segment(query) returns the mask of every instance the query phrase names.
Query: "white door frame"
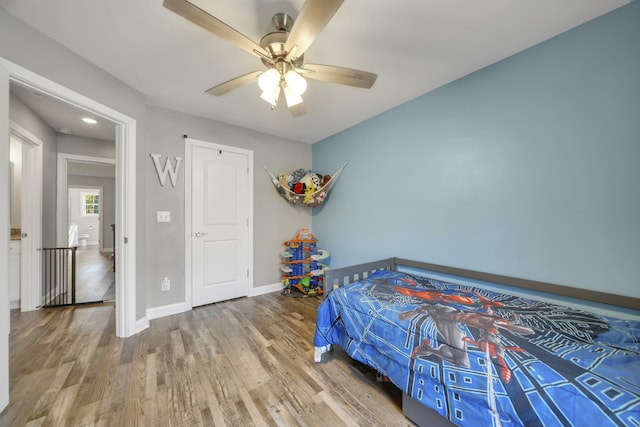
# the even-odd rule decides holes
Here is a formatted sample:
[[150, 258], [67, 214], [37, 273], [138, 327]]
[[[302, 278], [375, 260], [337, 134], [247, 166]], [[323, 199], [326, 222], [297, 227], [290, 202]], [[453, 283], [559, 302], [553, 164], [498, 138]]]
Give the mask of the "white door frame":
[[21, 241], [20, 308], [22, 312], [36, 310], [41, 304], [41, 253], [37, 250], [42, 247], [42, 200], [43, 183], [42, 179], [43, 157], [43, 142], [37, 137], [14, 121], [10, 121], [11, 134], [21, 141], [23, 145], [21, 196], [22, 201], [21, 218], [21, 228], [28, 233], [28, 238]]
[[192, 185], [191, 180], [193, 163], [192, 152], [192, 147], [199, 147], [236, 153], [246, 155], [248, 159], [248, 182], [249, 186], [248, 191], [249, 202], [248, 209], [248, 274], [249, 294], [250, 296], [253, 288], [253, 186], [253, 151], [190, 138], [186, 138], [185, 149], [185, 305], [187, 309], [193, 308], [192, 293], [193, 280], [192, 269], [192, 241], [193, 237], [192, 220]]
[[0, 206], [4, 206], [0, 211], [0, 333], [0, 411], [4, 410], [9, 403], [9, 344], [10, 322], [9, 295], [9, 250], [10, 228], [10, 213], [9, 209], [10, 199], [10, 184], [9, 180], [10, 162], [10, 146], [9, 137], [10, 130], [9, 121], [9, 73], [0, 62], [0, 141], [5, 140], [5, 146], [0, 145]]
[[[116, 160], [108, 158], [86, 156], [63, 153], [58, 153], [57, 160], [57, 224], [56, 228], [57, 232], [57, 240], [60, 247], [68, 247], [68, 166], [69, 162], [78, 162], [98, 164], [116, 164]], [[100, 247], [102, 250], [102, 233], [100, 230]], [[100, 211], [100, 220], [102, 223], [102, 208]], [[87, 188], [96, 188], [96, 186], [87, 186]], [[81, 185], [74, 185], [74, 187], [81, 188]]]
[[[116, 252], [116, 336], [127, 337], [136, 333], [136, 290], [136, 141], [136, 120], [20, 66], [12, 62], [0, 57], [0, 66], [9, 72], [9, 80], [39, 91], [92, 113], [116, 124], [116, 240], [114, 244]], [[0, 223], [0, 227], [8, 228], [8, 224]], [[0, 181], [4, 181], [6, 177], [0, 177]], [[1, 85], [9, 82], [0, 82]], [[4, 255], [4, 250], [0, 255]]]

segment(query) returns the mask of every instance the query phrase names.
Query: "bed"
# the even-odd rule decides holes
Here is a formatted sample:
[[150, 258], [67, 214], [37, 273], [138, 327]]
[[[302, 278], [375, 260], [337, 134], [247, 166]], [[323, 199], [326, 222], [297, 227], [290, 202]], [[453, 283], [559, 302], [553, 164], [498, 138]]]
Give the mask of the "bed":
[[[395, 258], [328, 271], [325, 280], [325, 299], [319, 307], [314, 341], [316, 362], [320, 362], [323, 354], [337, 344], [352, 358], [373, 368], [403, 391], [403, 410], [406, 416], [420, 426], [448, 425], [471, 426], [516, 426], [555, 425], [640, 426], [640, 321], [631, 319], [623, 320], [545, 301], [494, 291], [471, 285], [466, 280], [443, 280], [423, 275], [426, 270], [519, 287], [534, 288], [557, 294], [582, 297], [623, 306], [633, 312], [640, 307], [639, 299], [451, 268]], [[407, 268], [421, 270], [419, 275], [402, 271]]]

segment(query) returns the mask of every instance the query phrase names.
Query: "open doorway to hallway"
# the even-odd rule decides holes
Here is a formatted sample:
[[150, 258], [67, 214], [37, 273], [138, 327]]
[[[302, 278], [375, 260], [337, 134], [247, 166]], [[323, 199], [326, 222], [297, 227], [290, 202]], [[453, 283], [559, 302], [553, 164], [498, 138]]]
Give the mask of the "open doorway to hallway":
[[[80, 94], [12, 62], [0, 57], [0, 134], [9, 135], [15, 116], [11, 108], [9, 84], [19, 84], [31, 90], [50, 96], [107, 120], [115, 125], [116, 165], [116, 220], [117, 228], [114, 246], [117, 256], [115, 322], [115, 332], [118, 337], [128, 337], [149, 326], [143, 322], [138, 324], [136, 320], [136, 205], [136, 120], [109, 107]], [[9, 377], [5, 374], [9, 369], [9, 321], [2, 321], [0, 325], [0, 374], [0, 411], [9, 404]], [[9, 187], [9, 151], [7, 145], [0, 155], [0, 198], [6, 201], [10, 200]], [[3, 282], [8, 283], [9, 251], [5, 241], [4, 249], [0, 249], [0, 260]], [[8, 288], [0, 305], [0, 317], [9, 320]], [[0, 229], [10, 230], [9, 208], [0, 214]], [[55, 224], [57, 214], [45, 211], [43, 207], [32, 211], [41, 214], [43, 219], [47, 216], [52, 216]], [[40, 291], [36, 281], [32, 281], [30, 294], [36, 295]], [[52, 178], [40, 175], [39, 182], [44, 183]], [[44, 174], [44, 162], [36, 169]], [[30, 303], [30, 310], [37, 309], [37, 303]], [[37, 200], [44, 200], [45, 196], [44, 190]], [[6, 230], [2, 235], [7, 240], [9, 234]], [[43, 157], [51, 155], [43, 152]], [[37, 234], [43, 236], [44, 230]], [[54, 190], [52, 197], [56, 197]]]
[[[57, 234], [57, 224], [58, 210], [49, 207], [55, 205], [58, 193], [56, 183], [57, 165], [55, 159], [57, 149], [55, 131], [58, 135], [66, 134], [62, 129], [51, 126], [43, 126], [40, 119], [37, 124], [28, 119], [23, 121], [16, 118], [16, 114], [35, 111], [24, 103], [19, 112], [14, 111], [9, 98], [15, 100], [15, 95], [9, 93], [9, 88], [20, 87], [27, 90], [34, 97], [59, 101], [58, 109], [70, 108], [90, 114], [98, 121], [103, 119], [113, 125], [111, 135], [115, 134], [115, 156], [111, 157], [116, 167], [116, 222], [114, 248], [117, 268], [115, 273], [116, 291], [115, 317], [116, 323], [116, 335], [120, 337], [130, 336], [146, 327], [146, 322], [137, 322], [136, 317], [136, 219], [136, 120], [113, 109], [47, 79], [3, 58], [0, 58], [0, 80], [6, 83], [5, 89], [0, 89], [0, 100], [5, 100], [11, 111], [5, 109], [2, 113], [5, 119], [0, 119], [0, 130], [9, 133], [9, 124], [14, 121], [38, 128], [36, 134], [47, 140], [53, 140], [53, 152], [44, 146], [43, 161], [40, 167], [42, 174], [41, 182], [45, 184], [42, 195], [43, 207], [37, 211], [42, 213], [42, 246], [56, 247], [59, 242]], [[1, 162], [0, 169], [6, 173], [0, 174], [0, 188], [6, 185], [8, 201], [8, 189], [9, 165], [8, 156], [2, 156], [6, 161]], [[0, 221], [7, 231], [10, 227], [7, 209], [6, 215], [0, 215]], [[0, 253], [2, 264], [8, 266], [8, 246]], [[29, 280], [33, 295], [42, 294], [42, 288]], [[0, 315], [8, 315], [9, 304], [0, 304]], [[34, 311], [41, 305], [42, 301], [36, 301], [27, 308]], [[0, 364], [6, 354], [4, 346], [0, 346]], [[4, 382], [0, 380], [0, 391], [4, 389]], [[48, 188], [50, 183], [54, 183], [54, 189]], [[0, 405], [4, 401], [0, 392]]]
[[[115, 261], [113, 255], [113, 241], [115, 214], [115, 202], [113, 193], [115, 174], [114, 168], [108, 164], [92, 165], [88, 168], [82, 167], [88, 165], [81, 163], [69, 164], [68, 175], [68, 203], [67, 216], [69, 224], [69, 246], [77, 247], [75, 267], [76, 283], [76, 302], [80, 304], [96, 302], [113, 302], [115, 298]], [[78, 185], [78, 183], [93, 184], [93, 186]], [[97, 183], [103, 184], [97, 187]]]
[[[115, 276], [113, 268], [114, 238], [111, 226], [115, 224], [116, 184], [116, 125], [110, 121], [12, 81], [10, 88], [10, 108], [14, 119], [31, 127], [34, 132], [43, 135], [44, 158], [38, 167], [44, 170], [44, 191], [40, 205], [44, 213], [42, 217], [42, 243], [34, 249], [41, 252], [42, 261], [36, 257], [31, 262], [39, 264], [43, 273], [41, 287], [33, 286], [34, 281], [24, 275], [12, 275], [20, 288], [31, 286], [37, 304], [24, 305], [18, 296], [11, 307], [32, 310], [38, 307], [102, 301], [104, 296], [110, 300], [115, 299]], [[14, 222], [12, 216], [12, 227], [17, 233], [16, 250], [11, 253], [22, 258], [21, 264], [28, 253], [24, 246], [26, 236], [34, 237], [34, 230], [21, 230], [19, 218]], [[11, 194], [14, 200], [27, 200], [35, 196], [28, 192], [23, 192], [18, 178]], [[11, 209], [20, 214], [20, 203], [11, 203]], [[13, 168], [20, 172], [19, 159], [12, 162]]]

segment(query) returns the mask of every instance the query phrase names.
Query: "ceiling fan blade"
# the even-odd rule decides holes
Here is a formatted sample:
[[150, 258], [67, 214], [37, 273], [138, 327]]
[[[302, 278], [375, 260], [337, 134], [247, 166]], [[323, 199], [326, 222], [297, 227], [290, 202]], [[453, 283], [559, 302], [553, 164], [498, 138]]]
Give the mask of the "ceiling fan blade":
[[260, 56], [256, 51], [265, 55], [269, 55], [261, 46], [220, 20], [187, 0], [164, 0], [163, 5], [170, 10], [197, 25], [205, 29], [251, 54], [255, 56]]
[[303, 70], [313, 71], [302, 75], [307, 78], [345, 85], [368, 89], [372, 87], [376, 80], [377, 74], [349, 68], [316, 64], [304, 64]]
[[300, 103], [293, 106], [289, 107], [290, 114], [294, 117], [298, 117], [302, 116], [306, 114], [306, 110], [305, 106], [303, 102]]
[[253, 72], [237, 77], [215, 86], [205, 91], [211, 95], [218, 96], [222, 95], [243, 85], [250, 84], [256, 82], [259, 75], [265, 71], [253, 71]]
[[289, 52], [288, 58], [292, 56], [299, 58], [308, 48], [313, 42], [318, 34], [327, 24], [342, 4], [344, 0], [306, 0], [295, 21], [285, 44], [285, 52]]

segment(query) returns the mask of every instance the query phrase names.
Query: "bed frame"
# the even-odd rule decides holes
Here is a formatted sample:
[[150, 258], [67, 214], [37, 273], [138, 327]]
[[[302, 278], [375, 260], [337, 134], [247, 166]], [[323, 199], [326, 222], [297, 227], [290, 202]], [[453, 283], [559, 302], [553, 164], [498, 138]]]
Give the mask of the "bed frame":
[[640, 310], [640, 298], [620, 295], [531, 280], [452, 267], [393, 257], [378, 261], [340, 268], [327, 270], [325, 274], [324, 287], [323, 291], [325, 296], [335, 288], [365, 278], [370, 274], [378, 270], [396, 270], [400, 267], [405, 267], [436, 272], [503, 285], [579, 299], [631, 309]]
[[[574, 298], [639, 310], [640, 306], [640, 298], [636, 298], [542, 282], [468, 270], [393, 257], [377, 261], [334, 269], [329, 269], [325, 272], [324, 289], [325, 298], [333, 290], [338, 287], [367, 278], [371, 273], [381, 270], [389, 270], [394, 271], [404, 267], [441, 273], [477, 280]], [[420, 427], [436, 427], [455, 426], [451, 422], [433, 410], [419, 403], [403, 392], [402, 402], [404, 415], [413, 422]]]

